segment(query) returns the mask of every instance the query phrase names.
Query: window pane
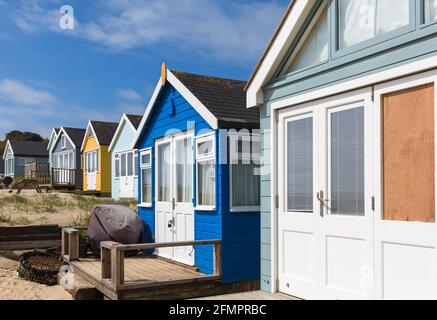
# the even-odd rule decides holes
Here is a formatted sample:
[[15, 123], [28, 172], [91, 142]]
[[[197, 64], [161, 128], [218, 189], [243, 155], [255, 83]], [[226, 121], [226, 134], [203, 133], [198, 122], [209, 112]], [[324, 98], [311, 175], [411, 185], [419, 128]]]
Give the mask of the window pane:
[[128, 165], [127, 174], [128, 176], [132, 176], [133, 174], [133, 153], [131, 152], [130, 151], [127, 155], [127, 167]]
[[191, 203], [193, 196], [192, 197], [193, 171], [192, 146], [192, 142], [191, 138], [178, 141], [176, 144], [176, 155], [177, 159], [176, 168], [176, 184], [177, 190], [176, 201], [182, 203]]
[[437, 0], [424, 0], [425, 4], [425, 22], [427, 23], [437, 20]]
[[294, 71], [319, 64], [328, 60], [329, 37], [328, 32], [328, 16], [326, 7], [318, 18], [318, 20], [309, 34], [302, 39], [304, 43], [298, 45], [299, 51], [297, 55], [292, 57], [293, 61], [290, 68], [286, 73]]
[[287, 184], [288, 190], [288, 212], [305, 211], [313, 211], [313, 118], [306, 119], [293, 121], [288, 124], [288, 145], [287, 158], [288, 180]]
[[205, 161], [198, 163], [198, 204], [205, 206], [215, 206], [215, 166], [214, 161]]
[[331, 120], [331, 214], [346, 215], [364, 216], [364, 107], [354, 109], [333, 113]]
[[370, 39], [382, 34], [395, 30], [410, 23], [410, 0], [339, 0], [339, 11], [338, 15], [339, 19], [338, 23], [339, 27], [339, 49], [346, 48]]
[[232, 207], [256, 207], [260, 205], [260, 176], [255, 173], [257, 167], [254, 163], [250, 164], [238, 164], [232, 164]]
[[198, 152], [197, 150], [198, 155], [204, 155], [213, 153], [213, 141], [211, 140], [207, 140], [209, 141], [205, 141], [198, 144]]
[[149, 153], [144, 153], [146, 154], [142, 154], [141, 159], [142, 166], [143, 165], [149, 165], [151, 162], [151, 154]]
[[126, 154], [122, 154], [121, 157], [121, 167], [120, 171], [121, 173], [121, 177], [126, 177]]
[[170, 144], [163, 144], [158, 147], [158, 201], [167, 202], [171, 202], [171, 166], [170, 162], [171, 158], [171, 153]]
[[115, 161], [115, 177], [118, 177], [116, 178], [120, 177], [120, 161], [121, 160], [117, 159]]
[[152, 203], [152, 172], [151, 168], [146, 168], [148, 169], [142, 169], [142, 203]]
[[139, 153], [135, 152], [134, 157], [134, 175], [137, 176], [138, 174], [138, 154]]
[[69, 154], [69, 169], [74, 169], [75, 165], [74, 164], [74, 154], [70, 153], [72, 154]]

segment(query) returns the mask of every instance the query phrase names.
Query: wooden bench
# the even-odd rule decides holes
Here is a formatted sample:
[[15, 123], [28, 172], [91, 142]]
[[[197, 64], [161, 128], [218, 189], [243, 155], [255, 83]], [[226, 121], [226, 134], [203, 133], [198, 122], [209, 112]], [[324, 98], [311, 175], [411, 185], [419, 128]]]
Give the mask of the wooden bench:
[[61, 228], [57, 225], [46, 225], [44, 226], [35, 226], [13, 227], [0, 227], [0, 250], [4, 251], [25, 250], [59, 248], [61, 247]]

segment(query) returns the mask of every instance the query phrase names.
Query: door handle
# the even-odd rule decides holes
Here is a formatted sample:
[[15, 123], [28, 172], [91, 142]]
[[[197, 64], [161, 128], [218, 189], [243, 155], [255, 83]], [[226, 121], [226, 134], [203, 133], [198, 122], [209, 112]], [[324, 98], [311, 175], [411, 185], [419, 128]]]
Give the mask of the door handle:
[[175, 218], [174, 218], [170, 220], [169, 220], [168, 224], [168, 228], [172, 228], [173, 227], [175, 222]]
[[331, 200], [325, 199], [324, 198], [324, 192], [323, 190], [317, 193], [317, 199], [320, 203], [320, 213], [321, 217], [324, 217], [324, 210], [327, 205], [327, 203]]

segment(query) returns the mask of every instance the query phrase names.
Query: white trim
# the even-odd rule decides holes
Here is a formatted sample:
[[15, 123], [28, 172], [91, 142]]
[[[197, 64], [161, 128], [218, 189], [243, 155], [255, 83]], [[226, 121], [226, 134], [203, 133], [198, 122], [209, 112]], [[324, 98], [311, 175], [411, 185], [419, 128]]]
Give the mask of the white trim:
[[3, 153], [3, 159], [4, 161], [7, 154], [7, 150], [10, 149], [11, 151], [12, 156], [14, 157], [14, 153], [12, 147], [10, 143], [10, 139], [9, 141], [8, 139]]
[[[215, 132], [211, 132], [203, 135], [194, 137], [195, 153], [195, 164], [196, 176], [195, 183], [196, 197], [195, 210], [200, 211], [217, 211], [217, 154], [216, 150], [217, 142], [217, 138]], [[213, 160], [215, 167], [214, 199], [214, 205], [199, 205], [199, 188], [198, 184], [199, 172], [199, 162], [207, 162]], [[213, 142], [212, 143], [212, 152], [207, 154], [202, 155], [198, 155], [198, 144], [209, 141]]]
[[286, 98], [272, 103], [271, 108], [274, 110], [301, 104], [304, 103], [351, 91], [361, 88], [379, 84], [399, 78], [405, 77], [420, 73], [437, 68], [437, 56], [428, 58], [398, 67], [383, 71], [370, 75], [317, 90], [313, 91], [289, 98]]
[[91, 129], [92, 134], [96, 140], [97, 143], [100, 147], [100, 143], [93, 127], [92, 124], [91, 119], [88, 123], [86, 130], [81, 147], [81, 152], [85, 151], [84, 150], [85, 144], [89, 136], [89, 132]]
[[134, 137], [137, 131], [132, 123], [127, 116], [126, 112], [125, 114], [124, 112], [123, 114], [120, 121], [116, 131], [114, 137], [113, 137], [108, 150], [110, 152], [112, 152], [112, 150], [115, 146], [117, 140], [122, 131], [123, 125], [127, 122], [134, 133]]
[[284, 17], [285, 21], [282, 27], [265, 56], [247, 89], [247, 106], [248, 108], [262, 105], [264, 103], [263, 88], [273, 75], [281, 63], [293, 41], [296, 37], [307, 17], [310, 13], [312, 8], [315, 3], [315, 0], [295, 0], [293, 7], [287, 17]]
[[[139, 167], [140, 172], [138, 174], [138, 178], [140, 183], [139, 192], [139, 198], [141, 202], [138, 207], [147, 208], [152, 208], [153, 206], [153, 175], [151, 178], [151, 186], [150, 193], [151, 191], [150, 197], [151, 201], [150, 203], [146, 203], [142, 202], [143, 200], [143, 181], [142, 171], [146, 169], [150, 169], [152, 176], [153, 174], [153, 163], [152, 148], [147, 148], [139, 151], [138, 155], [139, 157]], [[142, 164], [142, 156], [148, 154], [150, 157], [150, 163], [146, 164]]]
[[[218, 129], [218, 120], [206, 107], [193, 93], [186, 88], [183, 84], [171, 71], [167, 69], [167, 80], [181, 95], [202, 117], [211, 127], [214, 130]], [[162, 78], [160, 78], [150, 101], [147, 107], [140, 125], [135, 136], [133, 140], [132, 149], [135, 149], [137, 143], [144, 129], [148, 119], [150, 116], [157, 100], [160, 94], [165, 87], [162, 84]]]
[[55, 128], [53, 128], [50, 136], [49, 141], [47, 148], [48, 151], [51, 152], [53, 147], [54, 146], [53, 141], [56, 141], [58, 136], [58, 132], [57, 134]]

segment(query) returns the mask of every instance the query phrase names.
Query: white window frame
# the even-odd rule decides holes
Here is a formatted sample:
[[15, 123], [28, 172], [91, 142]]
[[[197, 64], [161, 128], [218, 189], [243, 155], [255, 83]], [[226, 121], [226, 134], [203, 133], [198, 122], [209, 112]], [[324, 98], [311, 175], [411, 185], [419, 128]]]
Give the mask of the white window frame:
[[[118, 153], [117, 152], [114, 156], [114, 178], [117, 180], [119, 180], [121, 176], [121, 170], [120, 172], [121, 167], [120, 158], [120, 154]], [[118, 164], [118, 176], [117, 173], [117, 162]]]
[[[140, 170], [138, 174], [139, 179], [141, 179], [140, 188], [140, 196], [141, 202], [140, 207], [150, 208], [153, 207], [153, 170], [152, 152], [152, 148], [148, 148], [140, 151], [139, 156], [140, 166]], [[149, 169], [152, 175], [152, 184], [150, 190], [151, 194], [150, 198], [152, 201], [148, 203], [143, 202], [143, 180], [142, 171], [148, 169]], [[150, 159], [149, 163], [143, 163], [141, 158], [145, 155], [149, 155], [149, 159]], [[137, 154], [138, 156], [138, 151]]]
[[[99, 150], [94, 150], [85, 153], [85, 174], [98, 174], [100, 169], [99, 166]], [[95, 170], [91, 170], [91, 169], [89, 166], [89, 164], [91, 164], [91, 168], [95, 166]], [[88, 164], [88, 159], [90, 159], [90, 163], [89, 162]], [[93, 154], [94, 156], [94, 157], [92, 156]]]
[[66, 149], [66, 136], [64, 135], [62, 135], [61, 140], [61, 149]]
[[[199, 136], [195, 138], [196, 158], [195, 157], [196, 165], [196, 179], [195, 183], [196, 189], [196, 205], [195, 210], [200, 211], [216, 211], [217, 205], [217, 169], [216, 146], [216, 135], [214, 131], [213, 133], [209, 133], [204, 135]], [[212, 160], [215, 165], [215, 172], [214, 195], [214, 205], [199, 205], [199, 179], [198, 181], [199, 175], [199, 163], [207, 162]], [[199, 154], [198, 149], [200, 144], [208, 141], [212, 141], [212, 152], [207, 154]]]
[[[229, 166], [229, 204], [230, 212], [256, 212], [260, 211], [260, 206], [233, 206], [233, 194], [232, 165], [234, 160], [239, 161], [240, 157], [238, 150], [238, 144], [243, 138], [250, 145], [248, 154], [244, 149], [241, 155], [242, 161], [253, 161], [260, 169], [260, 160], [261, 140], [261, 136], [258, 134], [246, 132], [229, 132]], [[254, 137], [259, 144], [259, 152], [258, 157], [254, 160], [253, 148], [254, 150]]]
[[5, 160], [5, 176], [14, 176], [14, 158], [10, 158]]
[[139, 174], [138, 169], [139, 171], [139, 155], [138, 150], [134, 150], [133, 153], [133, 176], [138, 178]]
[[[135, 163], [135, 159], [138, 155], [138, 150], [130, 150], [126, 151], [123, 151], [115, 153], [115, 161], [117, 161], [117, 155], [118, 157], [120, 168], [120, 173], [118, 177], [114, 176], [118, 179], [122, 177], [134, 177], [138, 177], [138, 172], [135, 172], [135, 167], [136, 167]], [[125, 166], [126, 174], [127, 175], [123, 176], [121, 174], [121, 158], [123, 154], [126, 158]], [[128, 160], [128, 155], [132, 153], [132, 175], [128, 175], [128, 165], [129, 161]]]

